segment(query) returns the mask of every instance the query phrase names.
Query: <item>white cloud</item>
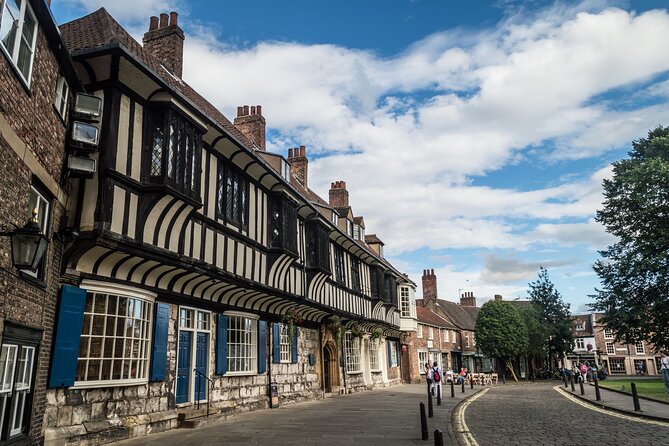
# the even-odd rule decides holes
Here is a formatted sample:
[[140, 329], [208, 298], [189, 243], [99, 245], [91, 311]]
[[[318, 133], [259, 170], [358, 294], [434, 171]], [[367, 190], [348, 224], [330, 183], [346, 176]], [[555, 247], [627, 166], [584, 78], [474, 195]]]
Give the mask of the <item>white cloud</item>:
[[513, 255], [507, 257], [503, 257], [496, 254], [490, 254], [485, 256], [485, 265], [483, 270], [480, 275], [480, 280], [485, 283], [494, 284], [504, 284], [530, 280], [536, 276], [540, 266], [547, 268], [552, 268], [565, 266], [574, 264], [574, 260], [561, 260], [557, 261], [548, 259], [543, 261], [525, 261]]
[[77, 8], [90, 12], [103, 7], [116, 19], [131, 24], [138, 21], [145, 21], [148, 29], [148, 20], [150, 16], [158, 16], [162, 13], [168, 13], [173, 11], [177, 11], [183, 14], [187, 11], [187, 3], [182, 0], [115, 0], [110, 2], [109, 0], [65, 0], [65, 3]]

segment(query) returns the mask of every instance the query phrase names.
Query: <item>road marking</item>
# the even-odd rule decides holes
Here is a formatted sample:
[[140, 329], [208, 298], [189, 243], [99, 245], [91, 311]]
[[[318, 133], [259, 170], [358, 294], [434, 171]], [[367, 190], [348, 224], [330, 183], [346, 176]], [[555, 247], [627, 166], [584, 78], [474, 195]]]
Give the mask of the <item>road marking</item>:
[[554, 389], [573, 402], [593, 411], [623, 419], [637, 422], [647, 424], [666, 427], [669, 426], [668, 422], [659, 421], [641, 418], [623, 414], [611, 410], [607, 410], [585, 402], [567, 392], [560, 386], [555, 386]]
[[470, 432], [465, 420], [465, 412], [468, 406], [477, 399], [486, 393], [491, 388], [486, 388], [475, 395], [468, 399], [459, 407], [458, 412], [456, 416], [460, 429], [457, 430], [458, 433], [462, 434], [463, 439], [466, 446], [479, 446], [477, 442], [471, 432]]

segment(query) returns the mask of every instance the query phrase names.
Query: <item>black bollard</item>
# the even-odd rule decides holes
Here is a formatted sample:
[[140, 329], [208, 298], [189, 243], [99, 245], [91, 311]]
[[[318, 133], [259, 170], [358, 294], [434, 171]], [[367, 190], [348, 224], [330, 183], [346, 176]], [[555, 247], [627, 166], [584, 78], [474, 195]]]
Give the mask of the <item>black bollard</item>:
[[454, 386], [454, 379], [452, 379], [450, 384], [451, 390], [451, 396], [453, 399], [455, 395]]
[[569, 379], [571, 387], [571, 391], [574, 392], [575, 392], [574, 378], [573, 375], [570, 375], [570, 379]]
[[506, 384], [505, 375], [505, 373], [506, 372], [502, 373], [502, 380], [503, 384]]
[[473, 389], [474, 387], [474, 381], [473, 377], [470, 376], [470, 388]]
[[440, 406], [441, 404], [441, 384], [440, 382], [437, 386], [437, 406]]
[[433, 417], [433, 406], [432, 395], [430, 392], [428, 395], [428, 417], [431, 418]]
[[596, 401], [601, 401], [601, 398], [599, 386], [598, 381], [599, 381], [595, 376], [594, 382], [596, 398]]
[[427, 387], [427, 391], [429, 395], [431, 392], [431, 383], [426, 378]]
[[633, 400], [634, 406], [634, 410], [639, 412], [641, 411], [640, 404], [636, 387], [636, 383], [630, 383], [631, 387]]
[[420, 406], [421, 428], [421, 434], [422, 440], [428, 440], [429, 436], [427, 422], [427, 420], [425, 412], [425, 405], [421, 401]]
[[579, 380], [580, 392], [581, 395], [583, 395], [585, 394], [583, 380]]
[[443, 438], [443, 434], [441, 430], [440, 429], [436, 429], [434, 432], [434, 445], [437, 446], [444, 446]]
[[465, 391], [465, 383], [464, 378], [461, 383], [461, 390], [463, 394]]

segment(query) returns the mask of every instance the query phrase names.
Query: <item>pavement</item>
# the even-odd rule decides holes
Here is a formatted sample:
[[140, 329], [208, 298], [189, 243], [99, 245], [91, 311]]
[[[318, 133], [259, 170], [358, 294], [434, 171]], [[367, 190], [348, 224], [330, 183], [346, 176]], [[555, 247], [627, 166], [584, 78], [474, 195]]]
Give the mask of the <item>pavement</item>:
[[[615, 411], [607, 410], [575, 397], [570, 388], [565, 391], [564, 387], [553, 381], [540, 383], [515, 385], [497, 386], [487, 389], [456, 407], [453, 413], [453, 427], [458, 444], [467, 446], [532, 445], [615, 444], [628, 445], [653, 444], [666, 444], [669, 437], [669, 422], [644, 419]], [[602, 392], [602, 401], [611, 406], [620, 406], [620, 411], [630, 408], [631, 398], [608, 392]], [[642, 400], [642, 408], [646, 413], [669, 417], [669, 405]], [[586, 387], [586, 395], [594, 395], [594, 388]], [[581, 394], [577, 385], [575, 393]]]
[[433, 443], [435, 428], [444, 432], [444, 445], [454, 444], [448, 434], [451, 411], [455, 405], [479, 390], [468, 387], [463, 395], [460, 387], [455, 387], [455, 397], [451, 399], [449, 387], [444, 386], [445, 396], [440, 407], [433, 398], [434, 417], [428, 419], [429, 442], [421, 441], [419, 403], [424, 402], [428, 411], [427, 394], [425, 385], [404, 384], [386, 388], [284, 406], [274, 409], [259, 410], [241, 414], [194, 429], [180, 429], [122, 441], [115, 444], [124, 446], [137, 445], [154, 445], [167, 446], [187, 444], [191, 446], [221, 444], [228, 446], [271, 445], [320, 445], [324, 446], [351, 445], [381, 445], [385, 446], [408, 445], [423, 445]]

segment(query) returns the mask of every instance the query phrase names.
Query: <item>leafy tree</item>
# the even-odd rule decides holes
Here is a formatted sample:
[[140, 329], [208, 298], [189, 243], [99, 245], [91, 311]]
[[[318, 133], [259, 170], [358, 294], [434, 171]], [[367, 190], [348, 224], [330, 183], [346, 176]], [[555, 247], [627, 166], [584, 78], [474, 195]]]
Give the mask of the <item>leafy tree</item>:
[[538, 359], [546, 357], [549, 338], [549, 330], [540, 320], [540, 316], [535, 304], [517, 307], [522, 317], [528, 332], [528, 344], [526, 352], [529, 366], [528, 369], [533, 369], [534, 365], [533, 359]]
[[485, 355], [505, 361], [507, 367], [511, 370], [514, 380], [518, 380], [514, 371], [512, 360], [526, 351], [528, 340], [527, 329], [520, 314], [516, 308], [507, 302], [493, 300], [485, 303], [481, 308], [476, 321], [476, 332], [477, 346]]
[[617, 237], [617, 241], [599, 254], [604, 258], [595, 262], [594, 269], [601, 279], [601, 289], [597, 289], [592, 309], [604, 312], [603, 321], [615, 334], [616, 340], [630, 342], [648, 340], [658, 348], [669, 348], [669, 128], [660, 126], [649, 132], [647, 137], [634, 142], [628, 158], [613, 163], [613, 177], [603, 181], [604, 195], [603, 209], [597, 212], [596, 220], [604, 225], [607, 232]]
[[529, 296], [536, 309], [539, 323], [545, 327], [546, 331], [547, 348], [549, 357], [562, 360], [568, 352], [572, 351], [573, 347], [572, 324], [571, 317], [569, 309], [570, 305], [564, 302], [561, 295], [555, 288], [549, 277], [547, 269], [542, 266], [540, 270], [536, 281], [529, 283]]

